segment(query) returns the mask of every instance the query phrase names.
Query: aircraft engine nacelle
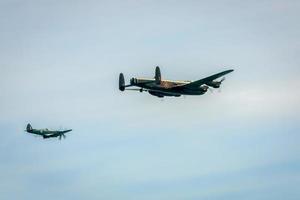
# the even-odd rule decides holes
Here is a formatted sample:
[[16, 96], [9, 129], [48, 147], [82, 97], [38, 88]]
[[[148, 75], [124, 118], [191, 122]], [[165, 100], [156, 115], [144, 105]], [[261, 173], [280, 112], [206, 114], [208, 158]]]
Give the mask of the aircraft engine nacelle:
[[221, 81], [213, 81], [205, 84], [207, 85], [214, 88], [219, 88], [221, 84]]
[[205, 84], [207, 85], [214, 88], [219, 88], [224, 80], [225, 80], [225, 77], [224, 77], [219, 81], [212, 81], [208, 83]]
[[119, 78], [119, 89], [120, 91], [124, 91], [125, 89], [125, 81], [123, 73], [120, 73]]
[[206, 92], [207, 91], [209, 87], [205, 85], [203, 85], [200, 87], [203, 92]]

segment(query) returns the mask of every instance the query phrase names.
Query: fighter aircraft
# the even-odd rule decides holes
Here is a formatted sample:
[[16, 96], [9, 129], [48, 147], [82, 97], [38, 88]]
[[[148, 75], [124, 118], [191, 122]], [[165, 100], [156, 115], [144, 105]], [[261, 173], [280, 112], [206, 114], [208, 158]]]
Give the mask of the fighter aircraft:
[[[182, 95], [201, 95], [205, 94], [210, 87], [215, 88], [219, 88], [225, 79], [224, 76], [220, 81], [215, 80], [225, 75], [234, 71], [233, 69], [227, 70], [213, 75], [196, 81], [180, 81], [162, 80], [159, 66], [157, 66], [155, 70], [155, 78], [130, 78], [130, 84], [125, 85], [125, 81], [123, 73], [119, 73], [119, 90], [123, 91], [128, 90], [140, 91], [141, 92], [145, 91], [152, 95], [162, 98], [166, 96], [180, 97]], [[138, 87], [140, 88], [127, 88], [132, 86]]]
[[26, 130], [24, 131], [27, 131], [29, 133], [42, 136], [45, 139], [53, 137], [59, 137], [60, 141], [62, 137], [65, 138], [65, 133], [72, 131], [72, 129], [66, 130], [54, 130], [56, 131], [45, 129], [33, 129], [31, 125], [32, 124], [27, 124]]

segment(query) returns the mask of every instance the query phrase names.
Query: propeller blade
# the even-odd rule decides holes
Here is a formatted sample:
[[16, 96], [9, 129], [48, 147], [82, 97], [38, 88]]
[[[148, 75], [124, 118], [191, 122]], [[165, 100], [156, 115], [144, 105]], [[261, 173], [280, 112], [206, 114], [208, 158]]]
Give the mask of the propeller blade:
[[[220, 85], [225, 79], [225, 77], [223, 77], [220, 81]], [[221, 93], [221, 87], [219, 87], [218, 92]]]

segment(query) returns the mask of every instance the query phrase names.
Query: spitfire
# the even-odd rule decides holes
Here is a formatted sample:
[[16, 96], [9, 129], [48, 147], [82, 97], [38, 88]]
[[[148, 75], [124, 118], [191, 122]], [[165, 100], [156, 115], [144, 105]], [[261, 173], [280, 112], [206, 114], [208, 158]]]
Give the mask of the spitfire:
[[[179, 97], [182, 95], [202, 95], [206, 93], [209, 87], [216, 88], [220, 87], [225, 78], [223, 78], [219, 81], [215, 80], [225, 75], [234, 71], [233, 69], [227, 70], [213, 75], [196, 81], [180, 81], [162, 80], [161, 75], [160, 68], [157, 66], [155, 70], [155, 74], [154, 78], [130, 78], [130, 84], [125, 85], [125, 81], [123, 73], [120, 73], [119, 78], [119, 91], [129, 90], [138, 91], [142, 92], [145, 91], [152, 95], [156, 96], [160, 98], [167, 96]], [[133, 86], [137, 87], [139, 88], [127, 88]]]
[[65, 135], [65, 133], [72, 131], [72, 129], [64, 130], [56, 130], [40, 129], [33, 129], [31, 125], [29, 124], [27, 124], [26, 131], [29, 133], [42, 136], [45, 139], [53, 137], [58, 137], [60, 140], [63, 136], [63, 138], [67, 137]]

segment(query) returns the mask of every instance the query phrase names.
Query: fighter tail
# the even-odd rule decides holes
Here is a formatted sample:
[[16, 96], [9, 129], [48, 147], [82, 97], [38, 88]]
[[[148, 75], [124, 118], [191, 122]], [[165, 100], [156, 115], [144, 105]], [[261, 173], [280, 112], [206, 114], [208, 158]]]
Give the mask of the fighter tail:
[[30, 123], [28, 123], [26, 129], [27, 133], [28, 132], [32, 131], [32, 127]]

